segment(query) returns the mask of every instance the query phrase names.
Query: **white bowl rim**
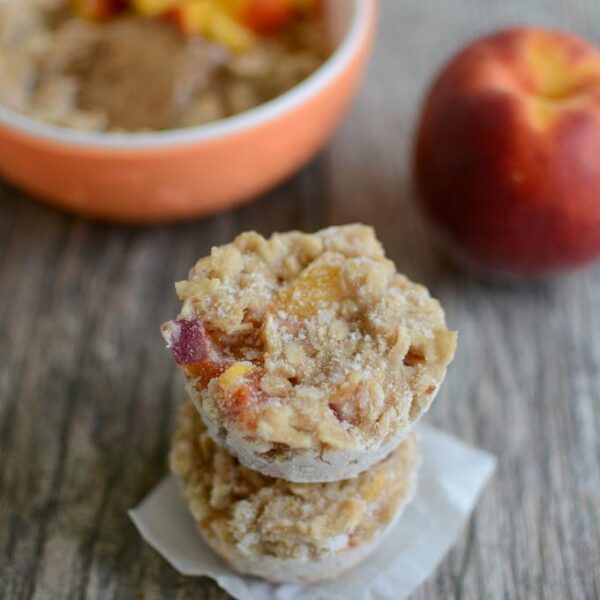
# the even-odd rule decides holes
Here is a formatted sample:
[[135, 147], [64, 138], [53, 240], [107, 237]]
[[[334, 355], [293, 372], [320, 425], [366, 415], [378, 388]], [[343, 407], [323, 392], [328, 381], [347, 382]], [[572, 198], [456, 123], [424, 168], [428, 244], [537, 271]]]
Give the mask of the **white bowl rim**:
[[352, 20], [346, 34], [330, 57], [312, 74], [296, 86], [273, 99], [245, 112], [207, 124], [185, 128], [153, 132], [82, 132], [64, 127], [48, 124], [22, 114], [14, 110], [0, 106], [0, 124], [22, 133], [51, 142], [81, 148], [119, 150], [144, 150], [153, 151], [158, 149], [209, 141], [240, 133], [277, 118], [304, 103], [325, 87], [341, 73], [353, 58], [363, 39], [368, 32], [371, 21], [374, 17], [375, 0], [352, 0], [353, 4]]

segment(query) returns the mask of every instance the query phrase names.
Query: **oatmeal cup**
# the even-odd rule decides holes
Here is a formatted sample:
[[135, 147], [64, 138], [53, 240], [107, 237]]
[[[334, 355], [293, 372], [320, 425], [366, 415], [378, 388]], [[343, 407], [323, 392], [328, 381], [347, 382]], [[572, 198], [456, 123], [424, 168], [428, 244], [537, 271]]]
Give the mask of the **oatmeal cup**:
[[324, 482], [353, 477], [383, 459], [397, 446], [431, 404], [455, 351], [456, 335], [446, 327], [443, 310], [425, 289], [397, 273], [393, 262], [387, 259], [372, 229], [361, 224], [329, 228], [314, 234], [290, 232], [266, 239], [255, 233], [243, 233], [233, 243], [214, 249], [192, 268], [188, 280], [175, 284], [183, 305], [178, 318], [163, 325], [162, 334], [186, 377], [188, 391], [213, 439], [226, 447], [243, 465], [267, 475], [297, 482]]
[[309, 583], [334, 577], [366, 558], [383, 539], [410, 499], [415, 488], [419, 455], [415, 434], [411, 434], [384, 460], [354, 479], [325, 483], [294, 483], [261, 475], [244, 467], [224, 449], [213, 442], [194, 407], [189, 403], [181, 411], [171, 454], [171, 469], [178, 478], [200, 532], [207, 544], [237, 571], [266, 579], [273, 582], [298, 582]]

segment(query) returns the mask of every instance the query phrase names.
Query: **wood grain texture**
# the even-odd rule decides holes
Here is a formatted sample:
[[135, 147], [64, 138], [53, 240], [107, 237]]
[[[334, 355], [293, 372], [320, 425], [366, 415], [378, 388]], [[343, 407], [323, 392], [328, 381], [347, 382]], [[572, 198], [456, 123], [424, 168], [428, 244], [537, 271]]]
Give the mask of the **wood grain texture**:
[[216, 218], [168, 227], [124, 228], [85, 222], [46, 208], [6, 185], [0, 187], [0, 598], [10, 600], [171, 598], [224, 600], [227, 596], [208, 580], [183, 578], [142, 542], [124, 514], [163, 476], [175, 409], [184, 391], [158, 333], [158, 325], [177, 311], [172, 285], [212, 245], [226, 242], [241, 230], [256, 229], [264, 233], [293, 228], [313, 230], [329, 224], [360, 220], [374, 225], [401, 271], [429, 286], [445, 305], [450, 324], [460, 331], [459, 353], [429, 419], [435, 424], [498, 455], [500, 467], [463, 536], [427, 583], [414, 596], [414, 600], [469, 599], [600, 599], [600, 269], [594, 268], [551, 283], [507, 286], [482, 282], [452, 268], [435, 248], [413, 205], [409, 174], [410, 142], [419, 101], [436, 68], [469, 36], [507, 23], [532, 22], [570, 28], [600, 43], [600, 2], [585, 0], [384, 0], [379, 40], [366, 83], [348, 120], [326, 151], [297, 177], [257, 202]]

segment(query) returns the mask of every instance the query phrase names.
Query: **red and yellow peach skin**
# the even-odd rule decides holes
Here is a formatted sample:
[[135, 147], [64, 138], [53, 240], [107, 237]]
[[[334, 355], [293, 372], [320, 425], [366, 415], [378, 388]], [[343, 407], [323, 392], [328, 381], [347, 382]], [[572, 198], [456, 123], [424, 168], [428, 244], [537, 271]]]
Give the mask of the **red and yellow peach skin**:
[[600, 254], [600, 52], [592, 45], [572, 35], [558, 31], [539, 29], [513, 29], [489, 35], [468, 46], [440, 74], [425, 103], [416, 139], [415, 176], [423, 207], [438, 229], [468, 258], [487, 267], [519, 274], [535, 274], [562, 269], [586, 263]]

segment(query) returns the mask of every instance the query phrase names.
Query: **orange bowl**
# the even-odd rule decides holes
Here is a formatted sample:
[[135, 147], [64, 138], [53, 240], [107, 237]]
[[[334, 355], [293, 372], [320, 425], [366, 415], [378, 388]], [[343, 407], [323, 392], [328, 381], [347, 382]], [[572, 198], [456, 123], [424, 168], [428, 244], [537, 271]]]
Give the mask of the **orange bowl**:
[[244, 113], [209, 124], [190, 128], [151, 133], [85, 133], [45, 124], [0, 107], [0, 172], [8, 181], [57, 206], [86, 216], [112, 221], [138, 223], [176, 220], [213, 213], [250, 199], [276, 185], [311, 159], [326, 142], [341, 119], [358, 86], [371, 48], [375, 30], [377, 7], [376, 0], [326, 0], [326, 13], [335, 49], [331, 57], [305, 81], [275, 99]]

